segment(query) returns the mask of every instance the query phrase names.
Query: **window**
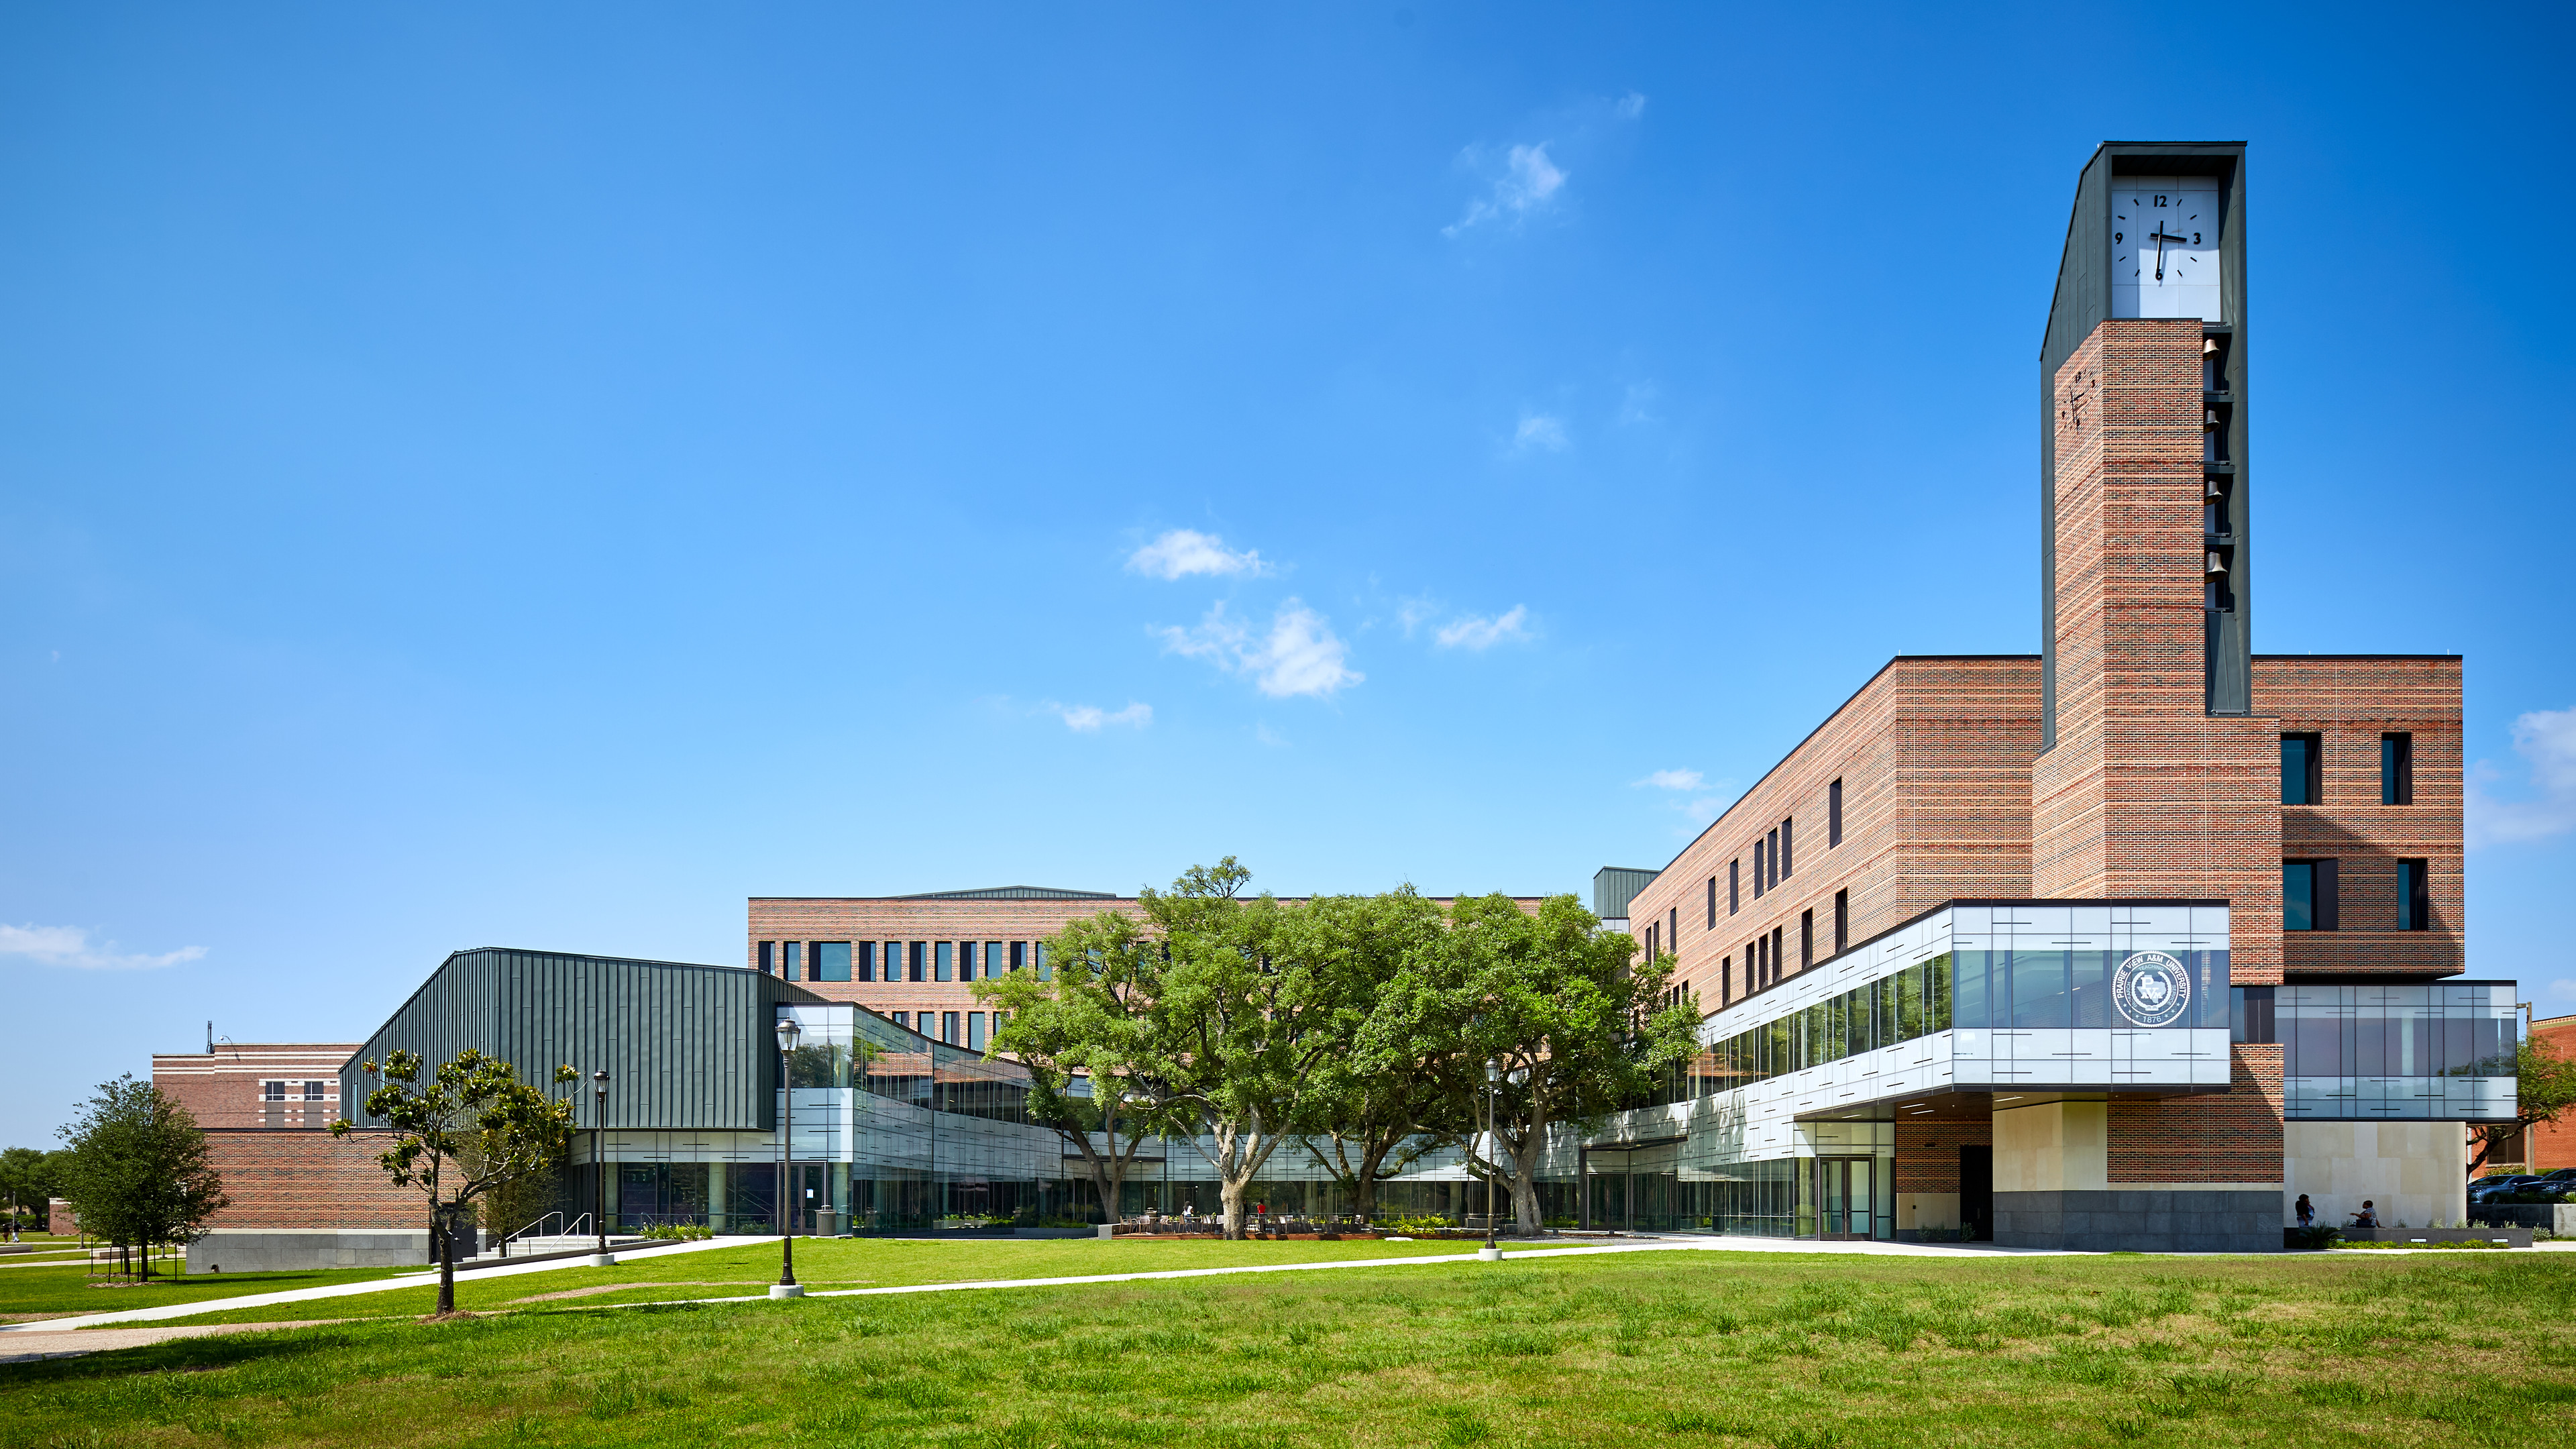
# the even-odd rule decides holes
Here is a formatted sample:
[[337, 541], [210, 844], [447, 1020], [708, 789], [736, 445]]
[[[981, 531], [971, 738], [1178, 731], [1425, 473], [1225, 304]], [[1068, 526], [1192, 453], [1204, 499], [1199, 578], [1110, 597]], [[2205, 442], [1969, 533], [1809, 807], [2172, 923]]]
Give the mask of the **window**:
[[954, 943], [946, 941], [935, 942], [935, 966], [934, 979], [939, 982], [951, 982], [954, 978]]
[[2420, 859], [2398, 861], [2398, 899], [2397, 930], [2425, 931], [2429, 926], [2429, 910], [2428, 861]]
[[2275, 988], [2268, 986], [2230, 987], [2230, 1034], [2232, 1042], [2244, 1044], [2270, 1044], [2275, 1042]]
[[1813, 965], [1814, 960], [1814, 922], [1812, 909], [1802, 911], [1800, 919], [1801, 943], [1801, 970]]
[[319, 1101], [324, 1099], [325, 1083], [320, 1080], [306, 1080], [302, 1083], [304, 1099], [308, 1101]]
[[813, 942], [813, 980], [820, 982], [847, 982], [851, 980], [851, 944], [846, 942]]
[[1677, 955], [1678, 931], [1678, 907], [1668, 908], [1665, 936], [1665, 948], [1668, 953]]
[[856, 942], [855, 966], [857, 979], [863, 982], [873, 982], [876, 978], [876, 943], [872, 941]]
[[764, 974], [774, 974], [774, 942], [764, 941], [758, 943], [757, 950], [758, 969]]
[[911, 1026], [911, 1013], [899, 1010], [890, 1013], [891, 1020], [899, 1027], [909, 1030]]
[[2315, 805], [2321, 803], [2321, 736], [2313, 733], [2281, 735], [2281, 803], [2288, 805]]
[[802, 981], [803, 943], [790, 941], [781, 943], [781, 975], [785, 981]]
[[1775, 927], [1768, 938], [1770, 959], [1775, 980], [1785, 975], [1783, 945], [1784, 927]]
[[1757, 938], [1747, 944], [1746, 953], [1748, 982], [1754, 990], [1769, 985], [1768, 962], [1761, 949], [1764, 938]]
[[1833, 950], [1836, 955], [1847, 949], [1849, 942], [1848, 889], [1836, 891], [1833, 902]]
[[[951, 1045], [957, 1045], [959, 1032], [959, 1013], [952, 1011], [940, 1013], [940, 1040]], [[922, 1013], [926, 1020], [929, 1013]]]
[[2283, 931], [2331, 931], [2337, 929], [2337, 860], [2286, 860], [2283, 865]]
[[990, 941], [985, 943], [982, 965], [982, 975], [988, 979], [1003, 973], [1005, 943], [998, 941]]
[[1025, 967], [1028, 943], [1014, 940], [1009, 946], [1008, 969], [1015, 972]]
[[2381, 804], [2386, 805], [2412, 805], [2413, 801], [2412, 733], [2392, 732], [2381, 736]]
[[1651, 924], [1647, 927], [1643, 945], [1646, 959], [1650, 965], [1658, 954], [1657, 941], [1658, 926]]
[[1707, 880], [1706, 893], [1706, 910], [1705, 929], [1714, 929], [1716, 922], [1716, 877], [1712, 876]]
[[1740, 911], [1741, 895], [1740, 885], [1741, 867], [1741, 859], [1730, 861], [1728, 872], [1728, 908], [1730, 916]]
[[1785, 817], [1778, 831], [1779, 849], [1779, 874], [1783, 879], [1793, 874], [1793, 820]]
[[982, 1051], [986, 1044], [986, 1018], [982, 1012], [970, 1012], [966, 1014], [967, 1034], [967, 1045], [971, 1050]]
[[1756, 899], [1761, 898], [1765, 891], [1766, 870], [1765, 865], [1765, 844], [1761, 838], [1757, 837], [1752, 848], [1752, 858], [1753, 894]]
[[1721, 1005], [1731, 1001], [1733, 977], [1731, 956], [1721, 957], [1720, 983], [1721, 989]]
[[1772, 888], [1777, 887], [1783, 875], [1781, 857], [1780, 832], [1775, 828], [1769, 832], [1767, 839], [1767, 885]]
[[925, 980], [925, 965], [927, 950], [927, 943], [919, 941], [909, 942], [908, 980], [912, 982], [921, 982]]
[[1828, 794], [1828, 848], [1838, 847], [1842, 840], [1843, 832], [1843, 781], [1839, 777], [1830, 783]]
[[282, 1080], [271, 1080], [261, 1082], [263, 1100], [282, 1101], [286, 1098], [286, 1083]]
[[1052, 980], [1051, 966], [1047, 958], [1045, 942], [1036, 942], [1031, 944], [1031, 955], [1037, 977], [1041, 981]]

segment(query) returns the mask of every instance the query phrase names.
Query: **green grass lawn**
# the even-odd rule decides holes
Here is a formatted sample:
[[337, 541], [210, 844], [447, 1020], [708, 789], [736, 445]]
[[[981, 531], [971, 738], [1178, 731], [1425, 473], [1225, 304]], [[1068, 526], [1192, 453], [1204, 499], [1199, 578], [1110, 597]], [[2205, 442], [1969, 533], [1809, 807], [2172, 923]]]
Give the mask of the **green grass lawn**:
[[[795, 1248], [798, 1280], [811, 1290], [1047, 1277], [1261, 1264], [1455, 1254], [1475, 1247], [1467, 1243], [1305, 1242], [1154, 1242], [1082, 1240], [984, 1240], [799, 1239]], [[579, 1266], [504, 1278], [458, 1275], [457, 1305], [469, 1311], [523, 1310], [762, 1294], [779, 1276], [780, 1246], [773, 1240], [621, 1263], [610, 1270]], [[266, 1322], [371, 1316], [419, 1316], [435, 1308], [435, 1287], [428, 1286], [353, 1297], [191, 1315], [189, 1323]]]
[[245, 1444], [336, 1446], [944, 1445], [1021, 1449], [1106, 1445], [1331, 1446], [1584, 1446], [1627, 1441], [1777, 1449], [1875, 1449], [1879, 1446], [2481, 1446], [2559, 1442], [2576, 1404], [2575, 1256], [1959, 1259], [1677, 1252], [855, 1299], [581, 1312], [537, 1309], [439, 1326], [387, 1321], [220, 1337], [0, 1370], [0, 1446]]

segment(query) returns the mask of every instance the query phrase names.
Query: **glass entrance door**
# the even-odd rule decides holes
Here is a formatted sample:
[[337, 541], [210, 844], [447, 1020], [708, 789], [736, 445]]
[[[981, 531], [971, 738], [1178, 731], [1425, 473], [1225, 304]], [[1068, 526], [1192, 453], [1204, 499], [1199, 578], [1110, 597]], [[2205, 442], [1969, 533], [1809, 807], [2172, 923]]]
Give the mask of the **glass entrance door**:
[[1869, 1158], [1815, 1158], [1818, 1238], [1826, 1239], [1868, 1239], [1871, 1235], [1874, 1161]]

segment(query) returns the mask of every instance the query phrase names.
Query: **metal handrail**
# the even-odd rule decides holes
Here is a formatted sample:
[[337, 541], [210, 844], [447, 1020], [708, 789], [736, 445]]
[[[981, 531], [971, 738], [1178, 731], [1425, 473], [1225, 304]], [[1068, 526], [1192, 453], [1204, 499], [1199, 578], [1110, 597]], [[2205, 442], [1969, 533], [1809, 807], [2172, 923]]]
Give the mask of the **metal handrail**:
[[[508, 1257], [509, 1244], [523, 1237], [534, 1236], [547, 1236], [566, 1237], [579, 1235], [590, 1221], [590, 1214], [586, 1212], [567, 1223], [562, 1223], [563, 1215], [559, 1209], [544, 1214], [499, 1239], [497, 1244], [501, 1256]], [[536, 1234], [531, 1231], [541, 1227], [551, 1219], [561, 1223], [560, 1231], [550, 1234]]]

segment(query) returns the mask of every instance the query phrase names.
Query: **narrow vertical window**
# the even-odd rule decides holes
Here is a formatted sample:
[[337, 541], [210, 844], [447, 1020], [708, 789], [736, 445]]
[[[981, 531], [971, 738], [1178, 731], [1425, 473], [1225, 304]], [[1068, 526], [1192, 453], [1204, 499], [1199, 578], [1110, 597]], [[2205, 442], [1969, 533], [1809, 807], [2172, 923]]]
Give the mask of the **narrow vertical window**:
[[901, 981], [905, 976], [903, 943], [896, 941], [887, 941], [881, 954], [881, 971], [880, 980], [890, 983]]
[[2386, 805], [2412, 805], [2413, 801], [2412, 735], [2406, 732], [2389, 732], [2381, 736], [2381, 804]]
[[1730, 915], [1739, 913], [1741, 905], [1741, 858], [1730, 861], [1728, 869], [1728, 909]]
[[911, 982], [919, 983], [924, 981], [926, 977], [927, 942], [915, 941], [909, 943], [909, 966], [908, 977]]
[[775, 969], [774, 952], [776, 943], [771, 941], [758, 942], [757, 951], [758, 968], [762, 974], [774, 974]]
[[1765, 844], [1761, 838], [1757, 837], [1752, 848], [1752, 857], [1753, 895], [1758, 901], [1765, 892], [1766, 871], [1765, 866]]
[[982, 963], [982, 976], [989, 979], [1003, 973], [1004, 943], [997, 941], [985, 942]]
[[857, 942], [855, 966], [858, 980], [862, 982], [872, 982], [876, 980], [877, 943], [870, 941]]
[[1713, 874], [1707, 881], [1706, 894], [1705, 928], [1714, 930], [1716, 922], [1716, 878]]
[[1775, 828], [1769, 832], [1767, 839], [1768, 852], [1767, 886], [1777, 888], [1783, 874], [1781, 862], [1780, 832]]
[[781, 943], [781, 973], [783, 980], [798, 981], [802, 979], [803, 943], [790, 941]]
[[953, 1046], [958, 1043], [959, 1029], [959, 1013], [951, 1011], [940, 1013], [941, 1041]]
[[897, 1026], [907, 1030], [911, 1030], [911, 1014], [907, 1011], [898, 1010], [891, 1013], [890, 1018]]
[[1838, 955], [1849, 946], [1849, 916], [1848, 889], [1836, 891], [1834, 898], [1833, 934], [1834, 952]]
[[2282, 929], [2286, 932], [2302, 932], [2316, 929], [2316, 863], [2312, 861], [2285, 861], [2283, 865], [2283, 914]]
[[2315, 805], [2321, 803], [2321, 736], [2313, 733], [2281, 734], [2281, 803], [2288, 805]]
[[1009, 948], [1008, 970], [1015, 972], [1024, 968], [1026, 964], [1026, 952], [1028, 943], [1020, 941], [1012, 941]]
[[1769, 937], [1769, 948], [1774, 970], [1775, 979], [1786, 974], [1784, 955], [1784, 927], [1774, 927]]
[[1650, 964], [1658, 954], [1658, 927], [1650, 923], [1646, 929], [1645, 939], [1643, 943], [1646, 960]]
[[1838, 847], [1842, 840], [1843, 832], [1843, 781], [1839, 777], [1830, 783], [1828, 794], [1828, 848]]
[[954, 980], [954, 943], [947, 941], [934, 942], [934, 979], [939, 982], [948, 982]]
[[1814, 912], [1810, 909], [1801, 912], [1800, 924], [1801, 970], [1805, 969], [1814, 963]]
[[1678, 906], [1668, 908], [1665, 936], [1665, 949], [1667, 953], [1677, 955], [1678, 931]]
[[966, 1014], [968, 1036], [966, 1044], [971, 1050], [982, 1051], [986, 1043], [986, 1018], [982, 1012], [971, 1012]]
[[2397, 929], [2417, 931], [2428, 929], [2429, 909], [2428, 860], [2415, 859], [2398, 861], [2398, 906]]
[[1779, 829], [1779, 842], [1780, 876], [1785, 879], [1793, 873], [1794, 859], [1793, 836], [1793, 819], [1784, 818]]
[[1032, 943], [1031, 955], [1035, 972], [1039, 981], [1048, 981], [1052, 979], [1051, 965], [1048, 961], [1045, 942]]
[[1721, 1006], [1731, 1002], [1733, 977], [1732, 968], [1732, 955], [1721, 958], [1720, 984], [1721, 988]]

